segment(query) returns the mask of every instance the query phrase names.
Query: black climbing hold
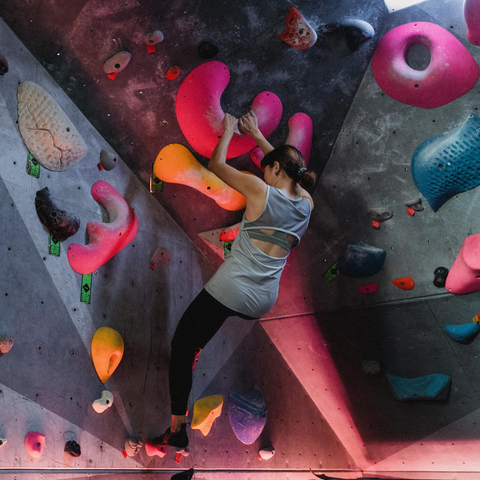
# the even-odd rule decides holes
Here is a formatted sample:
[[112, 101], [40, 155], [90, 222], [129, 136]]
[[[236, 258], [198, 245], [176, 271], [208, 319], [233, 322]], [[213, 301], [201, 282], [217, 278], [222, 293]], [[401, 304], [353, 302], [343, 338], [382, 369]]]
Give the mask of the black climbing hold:
[[81, 450], [80, 446], [76, 441], [72, 440], [69, 440], [65, 445], [64, 451], [68, 453], [73, 457], [77, 457], [81, 455]]
[[219, 47], [214, 43], [210, 41], [204, 40], [199, 44], [198, 50], [199, 56], [205, 59], [209, 59], [212, 58], [220, 52]]
[[191, 480], [194, 474], [194, 469], [192, 468], [187, 471], [181, 472], [172, 476], [171, 479], [172, 480]]
[[335, 268], [344, 275], [354, 278], [359, 278], [368, 277], [373, 275], [380, 271], [383, 266], [386, 256], [386, 251], [376, 247], [365, 244], [361, 242], [349, 242], [342, 257], [338, 261]]
[[445, 267], [437, 267], [434, 272], [434, 278], [433, 282], [435, 286], [441, 288], [445, 287], [446, 279], [449, 272], [449, 270]]
[[3, 75], [8, 72], [8, 63], [6, 59], [3, 55], [0, 54], [0, 75]]
[[56, 207], [50, 197], [48, 187], [46, 187], [36, 192], [35, 205], [38, 217], [44, 226], [56, 237], [60, 239], [65, 239], [75, 234], [78, 230], [80, 226], [80, 219], [78, 215], [73, 213], [69, 213]]

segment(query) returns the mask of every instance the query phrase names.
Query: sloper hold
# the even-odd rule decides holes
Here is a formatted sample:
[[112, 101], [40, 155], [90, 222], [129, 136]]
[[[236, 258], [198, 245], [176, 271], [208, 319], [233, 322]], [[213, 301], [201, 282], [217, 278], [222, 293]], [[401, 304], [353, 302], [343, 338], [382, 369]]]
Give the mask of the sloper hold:
[[452, 267], [446, 278], [445, 287], [448, 292], [455, 294], [466, 294], [480, 290], [480, 233], [466, 237]]
[[25, 449], [28, 454], [35, 459], [39, 458], [42, 454], [45, 444], [45, 435], [37, 432], [30, 431], [26, 434], [24, 442]]
[[102, 149], [100, 153], [100, 162], [105, 170], [109, 171], [113, 169], [117, 164], [117, 156], [113, 154]]
[[46, 187], [41, 190], [37, 191], [35, 199], [35, 205], [37, 214], [42, 224], [55, 236], [62, 240], [74, 235], [78, 230], [80, 226], [80, 217], [74, 213], [68, 213], [64, 210], [59, 209], [52, 201], [48, 187]]
[[345, 275], [354, 278], [360, 278], [372, 276], [380, 271], [385, 261], [386, 255], [386, 251], [376, 247], [365, 244], [361, 242], [349, 242], [342, 256], [337, 262], [336, 269]]
[[266, 401], [261, 391], [255, 387], [249, 394], [242, 396], [232, 390], [229, 394], [229, 400], [228, 411], [230, 423], [235, 434], [240, 441], [247, 445], [254, 443], [261, 433], [266, 423], [267, 411], [267, 406]]
[[411, 290], [415, 287], [415, 283], [412, 277], [408, 276], [404, 277], [395, 279], [392, 279], [392, 283], [398, 288], [404, 290]]
[[470, 43], [477, 46], [480, 46], [480, 0], [464, 0], [463, 7], [463, 12], [465, 21], [467, 25], [467, 37]]
[[117, 73], [125, 69], [132, 57], [131, 53], [127, 51], [120, 51], [105, 61], [103, 68], [104, 72], [108, 74]]
[[[210, 158], [219, 138], [224, 132], [223, 122], [225, 115], [220, 102], [222, 94], [230, 81], [230, 72], [226, 65], [217, 61], [209, 61], [198, 66], [189, 73], [180, 86], [176, 98], [176, 114], [179, 125], [185, 137], [196, 152], [205, 157]], [[251, 109], [257, 116], [259, 129], [267, 139], [280, 123], [283, 109], [282, 104], [278, 96], [271, 92], [262, 92], [254, 98]], [[249, 136], [241, 136], [235, 135], [230, 144], [227, 154], [227, 158], [233, 158], [248, 152], [255, 147], [255, 141]]]
[[295, 7], [291, 7], [286, 19], [287, 29], [279, 35], [279, 38], [284, 41], [290, 46], [300, 51], [307, 50], [313, 46], [317, 39], [317, 35], [315, 31], [303, 16]]
[[359, 48], [361, 44], [370, 39], [375, 35], [375, 31], [371, 24], [365, 21], [358, 19], [347, 19], [345, 20], [324, 25], [320, 28], [322, 33], [328, 33], [338, 31], [343, 31], [345, 34], [347, 47], [354, 52]]
[[191, 426], [192, 429], [200, 430], [204, 436], [207, 436], [210, 431], [214, 421], [217, 418], [221, 415], [223, 404], [223, 396], [219, 395], [215, 395], [213, 396], [205, 397], [196, 401], [194, 405]]
[[18, 105], [18, 124], [21, 136], [27, 148], [39, 163], [45, 168], [52, 171], [63, 171], [72, 167], [82, 159], [87, 153], [88, 148], [78, 131], [57, 102], [41, 86], [29, 81], [20, 83], [17, 91]]
[[[479, 78], [479, 68], [475, 59], [455, 36], [440, 26], [427, 22], [413, 22], [402, 25], [391, 30], [384, 35], [378, 44], [372, 59], [372, 68], [374, 77], [381, 89], [394, 100], [409, 105], [427, 109], [440, 107], [453, 101], [465, 94], [473, 88]], [[429, 50], [431, 56], [431, 60], [426, 70], [416, 70], [407, 65], [405, 52], [414, 44], [421, 44]]]
[[444, 401], [448, 399], [452, 382], [449, 376], [441, 374], [435, 374], [409, 379], [387, 374], [387, 378], [392, 389], [393, 393], [397, 400], [404, 401], [414, 401], [425, 400]]
[[86, 229], [89, 241], [88, 245], [82, 245], [75, 243], [69, 244], [67, 255], [70, 266], [78, 273], [83, 274], [91, 273], [99, 268], [126, 246], [134, 239], [138, 230], [138, 220], [134, 211], [111, 185], [104, 181], [98, 181], [93, 184], [91, 191], [92, 197], [106, 209], [109, 217], [110, 223], [91, 221], [87, 223]]
[[167, 450], [167, 446], [159, 446], [155, 445], [150, 441], [146, 441], [145, 444], [145, 450], [147, 455], [151, 457], [154, 456], [158, 456], [159, 458], [163, 458], [166, 454]]
[[435, 213], [445, 202], [455, 195], [471, 189], [480, 184], [480, 164], [478, 160], [480, 153], [480, 118], [472, 112], [463, 125], [449, 132], [432, 137], [421, 144], [415, 151], [412, 158], [411, 169], [413, 180], [418, 189], [426, 198]]
[[123, 356], [124, 350], [124, 342], [122, 336], [115, 330], [109, 327], [100, 327], [95, 333], [92, 338], [91, 345], [91, 354], [93, 363], [98, 376], [104, 384], [110, 377], [118, 366]]
[[446, 325], [444, 328], [445, 333], [453, 340], [459, 343], [466, 344], [470, 344], [480, 331], [480, 327], [478, 323], [473, 323], [461, 325]]
[[244, 208], [246, 204], [246, 200], [244, 196], [227, 185], [211, 172], [201, 165], [185, 146], [178, 144], [171, 144], [164, 147], [159, 153], [155, 161], [153, 168], [156, 176], [165, 182], [182, 184], [194, 188], [212, 199], [221, 207], [227, 210], [234, 211]]

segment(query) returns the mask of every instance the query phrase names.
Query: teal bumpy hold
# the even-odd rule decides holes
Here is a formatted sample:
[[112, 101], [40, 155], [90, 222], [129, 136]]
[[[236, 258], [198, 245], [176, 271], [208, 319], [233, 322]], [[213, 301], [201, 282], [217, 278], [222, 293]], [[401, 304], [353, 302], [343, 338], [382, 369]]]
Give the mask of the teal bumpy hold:
[[414, 183], [427, 200], [435, 213], [445, 202], [455, 195], [464, 192], [480, 185], [480, 164], [477, 160], [480, 156], [480, 118], [472, 112], [462, 126], [449, 132], [432, 137], [421, 144], [412, 155], [411, 170]]
[[387, 374], [387, 378], [393, 391], [395, 397], [401, 401], [409, 401], [428, 400], [443, 401], [448, 399], [451, 385], [451, 377], [441, 374], [435, 374], [409, 379]]
[[456, 325], [446, 325], [444, 328], [446, 335], [458, 343], [467, 344], [473, 341], [473, 340], [477, 335], [480, 331], [480, 327], [478, 323], [468, 323], [470, 324]]

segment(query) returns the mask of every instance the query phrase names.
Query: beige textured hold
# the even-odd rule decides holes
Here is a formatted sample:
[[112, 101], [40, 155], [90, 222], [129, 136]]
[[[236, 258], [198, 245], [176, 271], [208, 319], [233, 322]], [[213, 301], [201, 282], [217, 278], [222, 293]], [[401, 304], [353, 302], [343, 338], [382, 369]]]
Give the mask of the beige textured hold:
[[39, 163], [48, 170], [57, 171], [63, 171], [72, 167], [86, 155], [88, 148], [78, 131], [58, 104], [43, 88], [33, 82], [27, 81], [20, 84], [17, 91], [18, 105], [18, 123], [21, 136], [27, 148]]
[[123, 70], [128, 64], [132, 56], [130, 52], [124, 51], [120, 51], [104, 62], [103, 69], [106, 74], [117, 73]]

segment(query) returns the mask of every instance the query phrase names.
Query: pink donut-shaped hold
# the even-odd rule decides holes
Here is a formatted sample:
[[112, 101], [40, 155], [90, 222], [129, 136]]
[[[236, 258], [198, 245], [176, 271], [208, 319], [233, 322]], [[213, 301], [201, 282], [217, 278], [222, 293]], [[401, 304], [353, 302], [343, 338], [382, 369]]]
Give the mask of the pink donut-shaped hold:
[[449, 293], [458, 294], [465, 294], [480, 290], [480, 233], [466, 237], [454, 264], [449, 272], [446, 280], [445, 287]]
[[33, 458], [37, 459], [41, 456], [45, 445], [45, 435], [37, 432], [30, 431], [26, 435], [24, 440], [24, 444], [26, 452]]
[[[306, 166], [308, 167], [310, 157], [313, 131], [313, 123], [311, 119], [307, 114], [299, 112], [293, 115], [288, 121], [289, 133], [285, 144], [293, 146], [301, 152], [305, 160]], [[261, 160], [263, 159], [264, 155], [260, 147], [255, 147], [250, 153], [251, 160], [261, 169]]]
[[91, 221], [86, 226], [89, 242], [86, 246], [75, 243], [69, 245], [67, 254], [70, 265], [77, 273], [84, 274], [91, 273], [103, 265], [127, 245], [135, 238], [138, 228], [138, 218], [132, 209], [112, 185], [104, 181], [98, 181], [93, 184], [91, 191], [92, 197], [106, 209], [110, 222], [106, 223]]
[[480, 46], [480, 0], [464, 0], [463, 9], [464, 16], [467, 27], [467, 37], [470, 43], [474, 45]]
[[[477, 82], [479, 75], [479, 68], [474, 58], [461, 43], [451, 33], [439, 26], [428, 22], [413, 22], [396, 27], [383, 36], [374, 53], [372, 61], [372, 68], [375, 79], [382, 90], [393, 99], [405, 104], [427, 109], [440, 107], [453, 101], [468, 92]], [[426, 47], [432, 56], [429, 66], [424, 70], [414, 70], [406, 62], [406, 53], [413, 44], [420, 44]]]
[[[221, 95], [229, 83], [230, 74], [226, 65], [217, 61], [210, 61], [199, 66], [189, 73], [179, 88], [176, 99], [176, 113], [179, 126], [190, 145], [200, 154], [208, 158], [210, 157], [224, 130], [223, 121], [225, 115], [220, 104]], [[265, 137], [270, 136], [280, 122], [283, 109], [280, 99], [273, 92], [262, 92], [255, 97], [251, 107], [258, 119], [259, 128]], [[241, 136], [235, 135], [230, 144], [226, 158], [234, 158], [247, 152], [255, 146], [255, 141], [249, 136]]]

